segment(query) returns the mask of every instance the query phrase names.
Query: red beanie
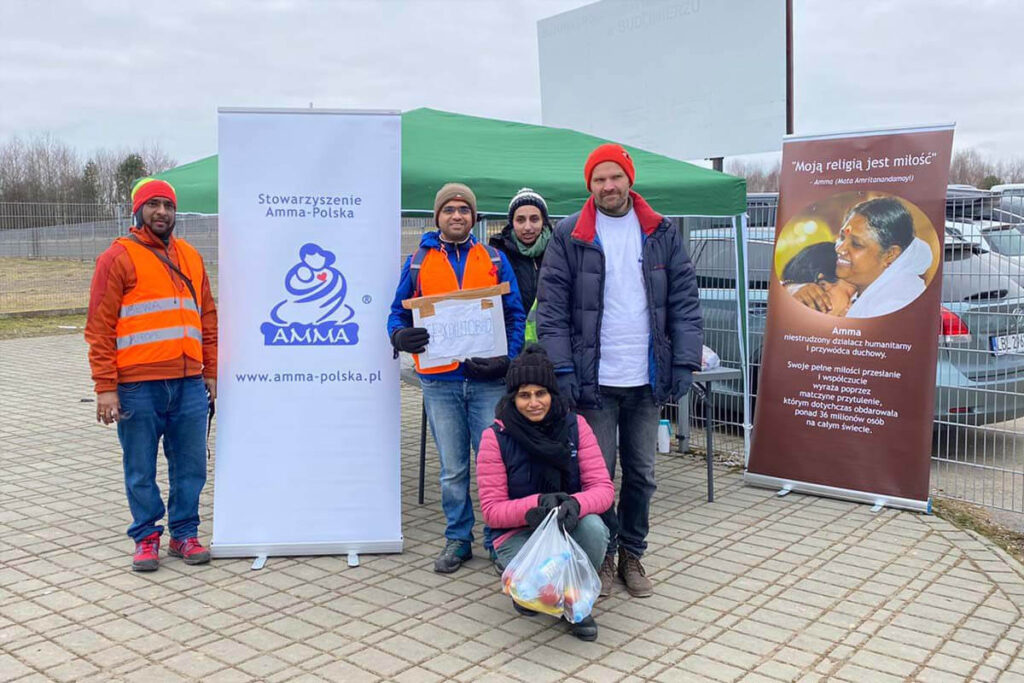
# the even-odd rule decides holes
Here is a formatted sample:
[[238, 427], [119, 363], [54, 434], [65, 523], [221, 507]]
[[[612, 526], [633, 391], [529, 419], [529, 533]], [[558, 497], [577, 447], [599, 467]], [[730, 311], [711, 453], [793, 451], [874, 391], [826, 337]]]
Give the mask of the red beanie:
[[151, 178], [143, 178], [136, 183], [132, 190], [132, 213], [137, 212], [144, 203], [155, 197], [163, 197], [171, 200], [175, 207], [177, 203], [175, 190], [170, 184], [162, 180]]
[[589, 191], [592, 173], [595, 167], [602, 162], [610, 161], [619, 165], [627, 175], [631, 186], [634, 184], [635, 172], [632, 160], [628, 152], [618, 144], [606, 143], [593, 150], [587, 159], [584, 171], [586, 184]]

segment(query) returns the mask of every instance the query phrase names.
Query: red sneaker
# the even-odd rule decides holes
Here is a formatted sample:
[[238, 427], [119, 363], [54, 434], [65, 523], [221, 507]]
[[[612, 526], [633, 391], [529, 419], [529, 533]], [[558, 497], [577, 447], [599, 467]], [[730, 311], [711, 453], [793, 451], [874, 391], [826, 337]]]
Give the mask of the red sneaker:
[[159, 554], [160, 536], [159, 532], [154, 532], [136, 543], [132, 564], [133, 571], [145, 572], [150, 571], [155, 571], [159, 565]]
[[169, 548], [169, 553], [171, 556], [183, 558], [185, 563], [191, 565], [203, 564], [209, 562], [210, 558], [209, 550], [202, 546], [196, 537], [191, 537], [181, 541], [172, 538]]

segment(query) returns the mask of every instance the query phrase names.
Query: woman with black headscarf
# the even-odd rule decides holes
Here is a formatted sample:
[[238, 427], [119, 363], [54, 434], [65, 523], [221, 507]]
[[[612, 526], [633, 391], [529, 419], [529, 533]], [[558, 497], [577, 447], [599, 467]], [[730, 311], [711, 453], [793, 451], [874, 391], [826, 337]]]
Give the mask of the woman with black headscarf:
[[[612, 505], [614, 489], [595, 436], [585, 420], [571, 411], [565, 398], [559, 395], [553, 366], [541, 346], [532, 345], [512, 361], [506, 377], [507, 394], [497, 404], [495, 423], [482, 434], [477, 464], [477, 476], [481, 508], [485, 522], [491, 527], [494, 546], [501, 566], [507, 566], [551, 510], [558, 509], [558, 523], [581, 546], [596, 570], [604, 559], [609, 532], [599, 515]], [[598, 626], [589, 615], [583, 621], [571, 625], [572, 634], [583, 640], [595, 640]], [[519, 613], [530, 616], [536, 613], [513, 603]]]

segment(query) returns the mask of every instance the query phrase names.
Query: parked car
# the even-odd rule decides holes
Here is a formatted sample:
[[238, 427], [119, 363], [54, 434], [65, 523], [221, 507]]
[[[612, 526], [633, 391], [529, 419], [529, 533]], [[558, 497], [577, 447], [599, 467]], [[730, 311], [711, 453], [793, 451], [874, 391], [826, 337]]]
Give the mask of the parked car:
[[[936, 337], [939, 348], [936, 377], [937, 388], [934, 415], [936, 422], [977, 425], [998, 422], [1024, 416], [1024, 290], [1006, 274], [1004, 260], [979, 246], [950, 233], [944, 242], [943, 257], [941, 325]], [[691, 253], [700, 289], [707, 343], [716, 351], [726, 366], [741, 367], [737, 329], [735, 242], [732, 231], [718, 228], [693, 232], [690, 237]], [[752, 393], [756, 395], [768, 301], [767, 290], [774, 257], [774, 225], [767, 227], [749, 227], [747, 251], [748, 275], [748, 320]], [[716, 384], [717, 390], [732, 396], [741, 396], [742, 385], [738, 382]], [[718, 403], [738, 409], [738, 400], [725, 400]]]
[[1007, 184], [1003, 184], [995, 185], [990, 188], [990, 192], [1001, 197], [1024, 197], [1024, 183], [1011, 183]]
[[1012, 183], [993, 186], [990, 191], [996, 208], [1014, 216], [1017, 221], [1024, 222], [1024, 183]]
[[966, 192], [949, 189], [947, 193], [945, 229], [947, 233], [979, 246], [1002, 260], [999, 270], [1009, 276], [1019, 285], [1024, 286], [1024, 217], [1001, 206], [1011, 199], [1023, 203], [1020, 210], [1024, 213], [1024, 197], [1003, 198], [1000, 203], [999, 198], [983, 191]]

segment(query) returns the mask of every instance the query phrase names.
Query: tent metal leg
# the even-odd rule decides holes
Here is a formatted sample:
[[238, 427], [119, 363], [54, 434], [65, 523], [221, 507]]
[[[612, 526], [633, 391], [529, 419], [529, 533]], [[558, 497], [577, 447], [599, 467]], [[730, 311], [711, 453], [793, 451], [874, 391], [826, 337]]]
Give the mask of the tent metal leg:
[[418, 504], [422, 505], [424, 501], [425, 475], [426, 446], [427, 418], [424, 401], [422, 405], [420, 437], [419, 470], [418, 497]]

